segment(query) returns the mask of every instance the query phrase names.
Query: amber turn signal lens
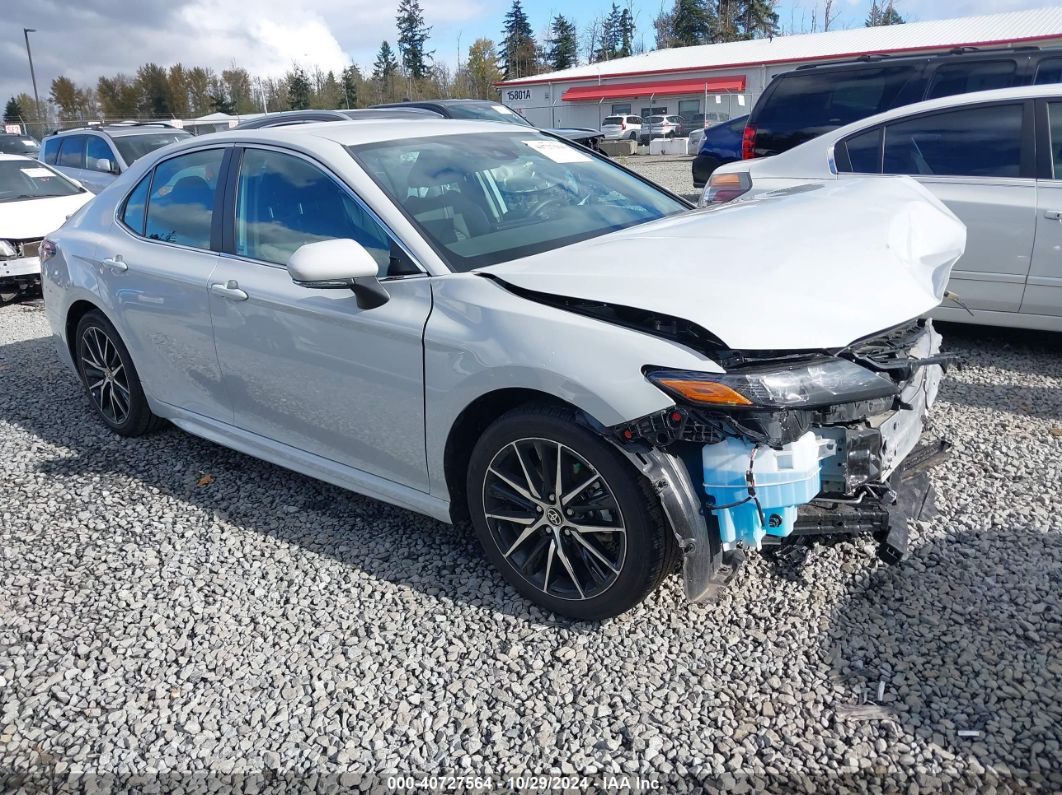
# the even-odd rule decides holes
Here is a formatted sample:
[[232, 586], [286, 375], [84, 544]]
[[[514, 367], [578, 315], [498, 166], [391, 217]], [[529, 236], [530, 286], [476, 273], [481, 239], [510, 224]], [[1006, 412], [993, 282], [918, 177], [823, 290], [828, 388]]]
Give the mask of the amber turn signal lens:
[[743, 174], [739, 173], [725, 173], [721, 174], [715, 174], [711, 176], [710, 183], [712, 187], [723, 188], [736, 188], [743, 187]]
[[749, 406], [753, 405], [752, 401], [724, 384], [710, 381], [698, 380], [668, 379], [660, 379], [655, 383], [693, 402], [729, 406]]

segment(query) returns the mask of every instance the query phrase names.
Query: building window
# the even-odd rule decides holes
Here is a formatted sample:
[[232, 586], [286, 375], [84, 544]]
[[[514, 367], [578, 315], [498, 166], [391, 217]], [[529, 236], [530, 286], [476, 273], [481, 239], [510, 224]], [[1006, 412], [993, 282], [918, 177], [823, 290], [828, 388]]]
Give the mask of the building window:
[[611, 107], [611, 115], [627, 115], [631, 113], [631, 103], [614, 103]]
[[668, 110], [667, 106], [654, 106], [652, 107], [643, 107], [640, 112], [643, 119], [651, 115], [668, 115]]
[[682, 115], [686, 114], [695, 115], [700, 112], [700, 101], [698, 98], [693, 100], [680, 100], [678, 104], [678, 114]]

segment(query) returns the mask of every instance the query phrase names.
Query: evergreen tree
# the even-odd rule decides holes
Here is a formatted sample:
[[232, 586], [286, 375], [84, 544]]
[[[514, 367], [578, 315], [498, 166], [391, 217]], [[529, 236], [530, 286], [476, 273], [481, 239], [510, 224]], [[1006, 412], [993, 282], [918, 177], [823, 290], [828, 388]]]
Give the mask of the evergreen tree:
[[423, 12], [419, 0], [400, 0], [396, 20], [396, 25], [398, 32], [398, 47], [406, 74], [414, 80], [423, 80], [430, 72], [431, 53], [425, 51], [425, 44], [429, 36], [431, 28], [425, 25]]
[[535, 71], [537, 49], [530, 23], [520, 0], [513, 0], [513, 4], [504, 19], [502, 49], [500, 54], [503, 62], [504, 79], [510, 79], [532, 75]]
[[740, 19], [742, 12], [743, 0], [716, 0], [716, 18], [714, 34], [712, 38], [713, 42], [726, 42], [735, 41], [745, 38], [741, 31]]
[[673, 8], [667, 12], [663, 10], [654, 21], [657, 37], [657, 48], [687, 46], [711, 43], [714, 39], [716, 31], [716, 13], [709, 0], [675, 0]]
[[394, 98], [394, 77], [398, 70], [399, 66], [389, 42], [383, 41], [375, 62], [372, 75], [374, 81], [377, 85], [377, 93], [381, 100]]
[[894, 4], [894, 0], [887, 0], [883, 3], [878, 0], [873, 0], [865, 25], [867, 27], [896, 25], [905, 23], [904, 19], [895, 8]]
[[708, 0], [676, 0], [674, 19], [674, 37], [676, 42], [675, 46], [686, 46], [710, 43], [713, 38], [716, 22], [715, 14]]
[[[609, 14], [601, 20], [601, 32], [599, 45], [594, 55], [594, 61], [612, 60], [625, 54], [630, 54], [629, 49], [624, 53], [623, 43], [624, 39], [624, 29], [629, 20], [629, 10], [620, 10], [616, 4], [612, 3]], [[633, 29], [630, 34], [631, 39], [633, 35]]]
[[309, 108], [311, 99], [311, 85], [308, 76], [301, 66], [296, 65], [289, 74], [288, 81], [288, 105], [291, 110], [300, 110]]
[[392, 48], [385, 39], [382, 43], [374, 64], [372, 76], [374, 80], [385, 80], [390, 78], [398, 71], [398, 63], [395, 57]]
[[156, 118], [163, 118], [171, 115], [169, 100], [169, 87], [166, 69], [154, 63], [148, 63], [139, 67], [136, 76], [136, 86], [139, 93], [139, 104], [138, 109], [140, 114]]
[[18, 101], [16, 97], [11, 97], [6, 104], [4, 111], [4, 121], [10, 123], [19, 123], [25, 115], [23, 109]]
[[546, 57], [550, 69], [556, 71], [567, 69], [576, 66], [578, 62], [578, 44], [577, 33], [574, 23], [562, 15], [557, 15], [552, 21]]
[[739, 21], [741, 37], [746, 39], [765, 38], [776, 36], [780, 34], [779, 21], [779, 16], [775, 10], [775, 0], [743, 0], [739, 4]]
[[235, 104], [232, 102], [222, 93], [216, 91], [209, 95], [209, 104], [211, 112], [216, 113], [222, 113], [232, 115], [236, 113]]
[[629, 7], [626, 7], [621, 11], [618, 23], [618, 44], [617, 57], [626, 57], [633, 54], [635, 27], [633, 15]]
[[345, 108], [356, 108], [358, 101], [358, 89], [359, 85], [362, 81], [362, 76], [357, 66], [352, 63], [342, 70], [341, 81], [342, 102]]

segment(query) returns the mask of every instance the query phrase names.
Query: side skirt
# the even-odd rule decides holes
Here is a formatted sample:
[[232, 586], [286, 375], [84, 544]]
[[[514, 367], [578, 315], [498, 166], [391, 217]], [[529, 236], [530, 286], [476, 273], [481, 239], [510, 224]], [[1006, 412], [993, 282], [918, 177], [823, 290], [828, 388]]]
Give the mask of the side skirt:
[[425, 515], [448, 524], [452, 523], [448, 501], [363, 471], [206, 417], [159, 401], [149, 400], [152, 411], [187, 432], [234, 450], [371, 498]]

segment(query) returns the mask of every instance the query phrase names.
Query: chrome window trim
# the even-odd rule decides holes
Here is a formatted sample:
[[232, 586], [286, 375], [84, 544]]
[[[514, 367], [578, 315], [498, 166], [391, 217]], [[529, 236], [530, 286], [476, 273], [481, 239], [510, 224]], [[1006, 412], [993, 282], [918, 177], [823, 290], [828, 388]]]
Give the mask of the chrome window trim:
[[[264, 143], [234, 143], [243, 150], [255, 149], [266, 151], [275, 151], [279, 153], [299, 157], [324, 173], [334, 182], [383, 229], [385, 233], [406, 255], [416, 268], [420, 270], [421, 274], [407, 274], [403, 276], [432, 275], [429, 271], [404, 242], [370, 205], [366, 202], [340, 177], [331, 169], [316, 159], [297, 149], [292, 149], [272, 143]], [[286, 269], [286, 265], [270, 262], [233, 253], [219, 252], [228, 257]], [[238, 188], [240, 169], [236, 169], [234, 189], [237, 193], [236, 199], [233, 203], [233, 229], [235, 233], [238, 210]], [[397, 277], [385, 276], [379, 280], [390, 280]], [[240, 167], [242, 170], [242, 154]]]

